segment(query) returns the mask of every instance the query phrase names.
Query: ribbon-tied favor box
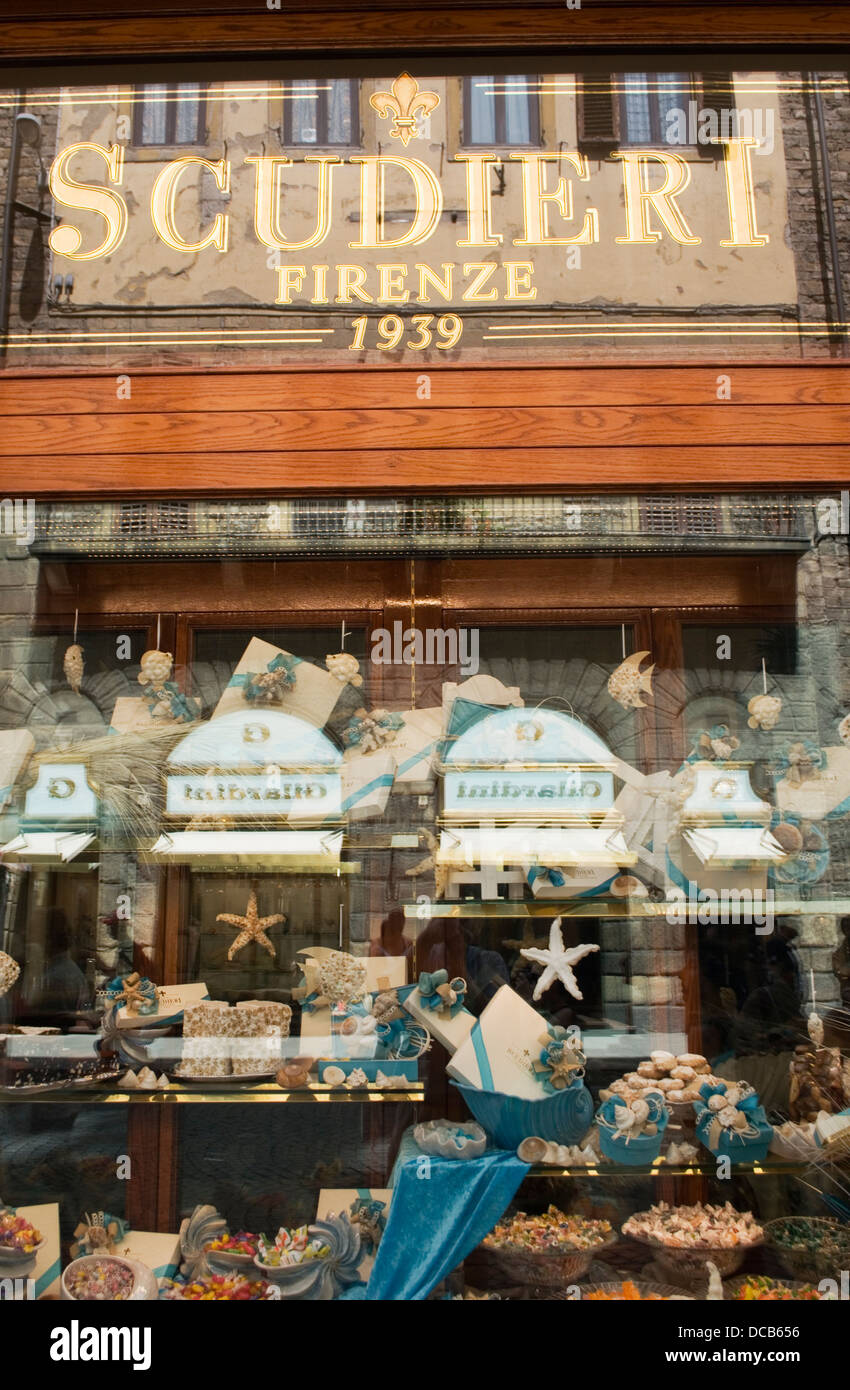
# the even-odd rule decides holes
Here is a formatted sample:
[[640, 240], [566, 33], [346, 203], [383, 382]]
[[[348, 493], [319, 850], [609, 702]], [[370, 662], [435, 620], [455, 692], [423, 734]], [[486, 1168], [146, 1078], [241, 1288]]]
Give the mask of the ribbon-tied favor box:
[[[342, 683], [328, 671], [309, 661], [292, 658], [290, 654], [254, 636], [246, 648], [213, 713], [213, 719], [225, 714], [255, 707], [259, 713], [268, 708], [280, 709], [321, 729], [325, 725], [343, 689]], [[283, 692], [273, 704], [253, 703], [246, 699], [245, 690], [251, 676], [264, 675], [279, 657], [295, 663], [289, 668], [293, 679], [291, 687]]]
[[436, 780], [434, 764], [442, 736], [443, 726], [443, 713], [441, 707], [400, 711], [404, 725], [395, 734], [391, 746], [397, 764], [395, 790], [407, 794], [426, 794], [433, 790]]
[[545, 1092], [533, 1069], [540, 1052], [540, 1039], [547, 1031], [546, 1020], [508, 985], [504, 985], [495, 994], [471, 1029], [468, 1037], [458, 1048], [447, 1067], [448, 1073], [461, 1083], [488, 1091], [493, 1091], [528, 1099], [544, 1099]]
[[[367, 1281], [374, 1262], [376, 1251], [372, 1235], [382, 1235], [392, 1197], [392, 1189], [320, 1189], [316, 1216], [317, 1220], [325, 1220], [331, 1215], [347, 1214], [360, 1229], [362, 1258], [359, 1267], [361, 1278]], [[362, 1209], [364, 1217], [363, 1226], [359, 1223], [359, 1213]]]
[[[330, 1006], [310, 1011], [301, 1009], [300, 1052], [302, 1056], [328, 1056], [343, 1055], [342, 1048], [343, 1039], [335, 1034]], [[405, 985], [407, 978], [407, 957], [370, 956], [363, 958], [366, 968], [366, 989], [373, 995]]]
[[156, 990], [158, 1007], [155, 1013], [128, 1013], [127, 1006], [123, 1006], [117, 1011], [116, 1021], [119, 1028], [142, 1028], [162, 1024], [180, 1014], [189, 1006], [201, 1002], [209, 997], [206, 984], [202, 982], [180, 985], [158, 986]]
[[396, 773], [396, 757], [386, 748], [365, 754], [346, 755], [341, 768], [342, 790], [342, 811], [349, 820], [356, 821], [382, 815], [385, 810]]
[[432, 1009], [423, 1001], [420, 989], [416, 987], [402, 999], [403, 1007], [418, 1022], [425, 1026], [429, 1031], [446, 1049], [450, 1054], [455, 1052], [468, 1038], [475, 1019], [469, 1011], [462, 1007], [451, 1016], [439, 1009]]

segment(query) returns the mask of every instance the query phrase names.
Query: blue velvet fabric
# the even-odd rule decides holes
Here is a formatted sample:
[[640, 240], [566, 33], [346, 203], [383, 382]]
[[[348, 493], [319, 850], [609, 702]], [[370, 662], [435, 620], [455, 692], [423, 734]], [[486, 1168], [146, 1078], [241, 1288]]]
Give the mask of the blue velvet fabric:
[[365, 1293], [366, 1300], [423, 1300], [439, 1282], [471, 1252], [500, 1219], [529, 1169], [513, 1152], [493, 1148], [477, 1159], [453, 1160], [424, 1155], [408, 1141], [403, 1144], [392, 1178], [393, 1197], [385, 1229]]

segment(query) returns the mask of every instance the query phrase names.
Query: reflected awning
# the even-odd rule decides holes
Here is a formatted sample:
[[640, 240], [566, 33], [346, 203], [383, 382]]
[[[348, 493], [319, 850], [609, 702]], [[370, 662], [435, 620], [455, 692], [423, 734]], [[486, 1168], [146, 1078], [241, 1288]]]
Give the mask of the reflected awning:
[[55, 832], [23, 832], [0, 848], [0, 856], [26, 862], [34, 862], [60, 864], [69, 862], [81, 854], [96, 838], [95, 833], [68, 830]]
[[449, 867], [459, 868], [492, 865], [502, 868], [505, 864], [532, 865], [555, 868], [596, 864], [614, 867], [634, 865], [638, 855], [629, 850], [621, 832], [595, 828], [551, 828], [532, 830], [522, 827], [483, 828], [477, 827], [466, 830], [442, 830], [437, 855], [438, 862]]
[[202, 830], [162, 833], [150, 852], [166, 862], [239, 865], [277, 861], [278, 866], [293, 872], [301, 870], [335, 873], [339, 870], [343, 831], [323, 832], [319, 830], [309, 831]]
[[683, 830], [683, 838], [703, 864], [714, 867], [742, 863], [759, 863], [781, 861], [787, 857], [780, 844], [765, 827], [713, 826], [709, 828]]

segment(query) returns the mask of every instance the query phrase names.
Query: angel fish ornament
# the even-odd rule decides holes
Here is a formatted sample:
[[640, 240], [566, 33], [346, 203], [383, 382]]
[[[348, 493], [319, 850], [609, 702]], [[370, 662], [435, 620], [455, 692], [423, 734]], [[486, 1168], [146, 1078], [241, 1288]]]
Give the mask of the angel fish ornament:
[[651, 664], [642, 673], [639, 668], [642, 660], [650, 656], [650, 651], [640, 651], [634, 653], [621, 662], [612, 673], [607, 682], [607, 687], [611, 696], [626, 709], [646, 707], [646, 703], [641, 697], [641, 693], [652, 694], [651, 676], [656, 663]]

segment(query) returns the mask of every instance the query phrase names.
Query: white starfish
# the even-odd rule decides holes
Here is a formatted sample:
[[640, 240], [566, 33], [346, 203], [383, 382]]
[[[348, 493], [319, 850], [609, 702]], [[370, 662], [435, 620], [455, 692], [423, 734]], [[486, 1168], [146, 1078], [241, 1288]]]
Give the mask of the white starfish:
[[548, 949], [529, 948], [520, 950], [520, 955], [546, 967], [538, 980], [532, 997], [536, 1001], [559, 979], [570, 994], [578, 1000], [583, 999], [572, 967], [586, 956], [600, 949], [598, 944], [581, 944], [572, 948], [565, 947], [561, 930], [561, 918], [557, 917], [551, 924]]

